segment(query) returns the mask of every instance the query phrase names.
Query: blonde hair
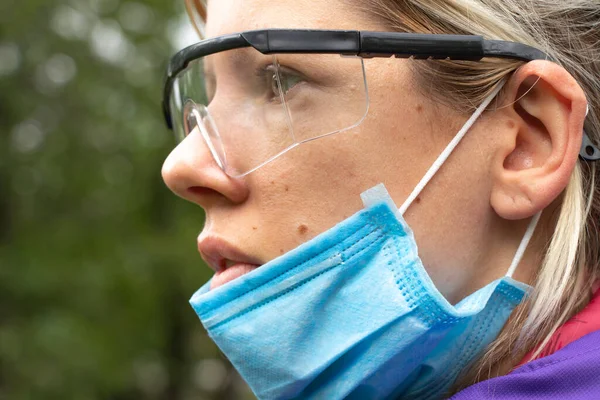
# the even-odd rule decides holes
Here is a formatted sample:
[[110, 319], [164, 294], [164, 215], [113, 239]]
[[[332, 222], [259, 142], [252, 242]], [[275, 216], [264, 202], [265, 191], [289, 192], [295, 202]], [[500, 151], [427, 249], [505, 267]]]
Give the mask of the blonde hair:
[[[541, 49], [571, 73], [586, 93], [590, 110], [584, 128], [594, 144], [600, 144], [600, 3], [595, 0], [346, 0], [354, 7], [358, 7], [394, 31], [420, 33], [436, 33], [480, 35], [488, 39], [499, 39], [524, 43]], [[527, 301], [517, 308], [501, 333], [480, 358], [464, 372], [453, 388], [454, 392], [482, 380], [492, 377], [494, 368], [507, 363], [513, 367], [529, 350], [539, 346], [533, 357], [537, 356], [557, 329], [590, 301], [592, 284], [600, 277], [600, 189], [596, 183], [597, 164], [579, 161], [563, 194], [558, 213], [554, 217], [555, 228], [535, 278], [534, 291]], [[485, 59], [479, 62], [457, 61], [432, 61], [415, 63], [415, 71], [424, 90], [447, 104], [462, 105], [462, 111], [471, 112], [491, 93], [501, 80], [514, 72], [523, 62], [511, 60]], [[203, 33], [198, 21], [205, 18], [204, 0], [185, 0], [199, 35]]]

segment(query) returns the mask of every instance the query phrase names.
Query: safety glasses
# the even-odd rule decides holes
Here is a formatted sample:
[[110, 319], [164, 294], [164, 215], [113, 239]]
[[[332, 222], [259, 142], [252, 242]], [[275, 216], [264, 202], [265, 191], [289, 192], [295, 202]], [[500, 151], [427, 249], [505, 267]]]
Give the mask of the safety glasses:
[[[204, 40], [177, 53], [170, 61], [163, 96], [163, 109], [167, 125], [180, 141], [193, 132], [200, 134], [217, 165], [231, 177], [241, 177], [260, 168], [300, 144], [354, 128], [365, 119], [369, 107], [368, 87], [363, 59], [377, 57], [479, 61], [484, 57], [507, 58], [525, 61], [549, 58], [543, 51], [520, 43], [484, 39], [479, 36], [416, 34], [383, 32], [320, 30], [284, 30], [275, 29], [242, 32]], [[580, 156], [587, 160], [600, 160], [600, 151], [585, 137]]]

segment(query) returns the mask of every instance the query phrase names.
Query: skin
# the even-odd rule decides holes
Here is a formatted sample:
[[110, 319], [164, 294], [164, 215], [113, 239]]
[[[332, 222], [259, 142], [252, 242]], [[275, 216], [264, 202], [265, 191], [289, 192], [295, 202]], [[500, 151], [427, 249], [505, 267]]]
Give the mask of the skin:
[[[239, 179], [230, 178], [215, 163], [199, 134], [195, 131], [176, 147], [165, 161], [162, 172], [165, 183], [176, 194], [202, 207], [206, 213], [206, 223], [199, 239], [210, 236], [222, 238], [263, 263], [271, 260], [307, 241], [363, 208], [359, 193], [383, 182], [397, 205], [401, 205], [438, 155], [470, 116], [436, 102], [419, 90], [409, 67], [410, 60], [374, 59], [365, 61], [371, 104], [368, 116], [358, 128], [299, 146], [259, 170]], [[500, 109], [484, 113], [444, 165], [404, 216], [414, 232], [425, 267], [442, 294], [453, 303], [505, 274], [532, 216], [546, 209], [536, 234], [514, 276], [519, 281], [531, 283], [543, 253], [543, 246], [553, 230], [552, 210], [560, 205], [560, 197], [577, 162], [587, 103], [583, 91], [567, 71], [551, 62], [535, 61], [525, 65], [512, 76], [499, 99]], [[207, 37], [239, 31], [264, 28], [291, 28], [381, 30], [387, 29], [340, 1], [286, 0], [221, 0], [208, 3]]]

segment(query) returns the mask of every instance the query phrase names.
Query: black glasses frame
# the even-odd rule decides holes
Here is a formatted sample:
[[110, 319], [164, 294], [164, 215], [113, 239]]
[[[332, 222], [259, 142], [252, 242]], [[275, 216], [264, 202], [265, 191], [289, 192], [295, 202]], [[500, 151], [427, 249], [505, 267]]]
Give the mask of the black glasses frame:
[[[520, 43], [497, 40], [486, 40], [482, 36], [470, 35], [418, 34], [398, 32], [346, 31], [340, 30], [305, 30], [265, 29], [229, 34], [201, 41], [182, 50], [173, 56], [168, 66], [163, 95], [162, 107], [166, 123], [169, 129], [173, 127], [169, 104], [173, 83], [179, 73], [186, 69], [190, 61], [223, 51], [251, 47], [263, 54], [283, 54], [287, 53], [308, 54], [336, 54], [366, 58], [381, 57], [389, 57], [423, 59], [438, 59], [478, 61], [485, 57], [506, 58], [524, 61], [542, 60], [551, 59], [547, 54], [536, 48]], [[580, 155], [584, 159], [590, 161], [600, 160], [600, 152], [585, 135]]]

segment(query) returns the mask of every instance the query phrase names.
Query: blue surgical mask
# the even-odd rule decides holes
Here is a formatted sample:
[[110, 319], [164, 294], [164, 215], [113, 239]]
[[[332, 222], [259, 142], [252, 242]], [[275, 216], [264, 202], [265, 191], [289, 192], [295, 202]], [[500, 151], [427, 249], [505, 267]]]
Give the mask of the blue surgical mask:
[[209, 292], [209, 282], [189, 300], [210, 336], [232, 363], [259, 399], [440, 399], [463, 369], [478, 356], [487, 345], [495, 339], [512, 312], [530, 289], [527, 285], [514, 281], [510, 276], [518, 264], [539, 217], [533, 219], [506, 276], [493, 282], [454, 305], [450, 304], [437, 289], [420, 260], [413, 233], [401, 215], [431, 178], [491, 100], [491, 95], [469, 121], [434, 165], [399, 211], [382, 184], [362, 194], [364, 209], [327, 231], [286, 254], [227, 284]]

